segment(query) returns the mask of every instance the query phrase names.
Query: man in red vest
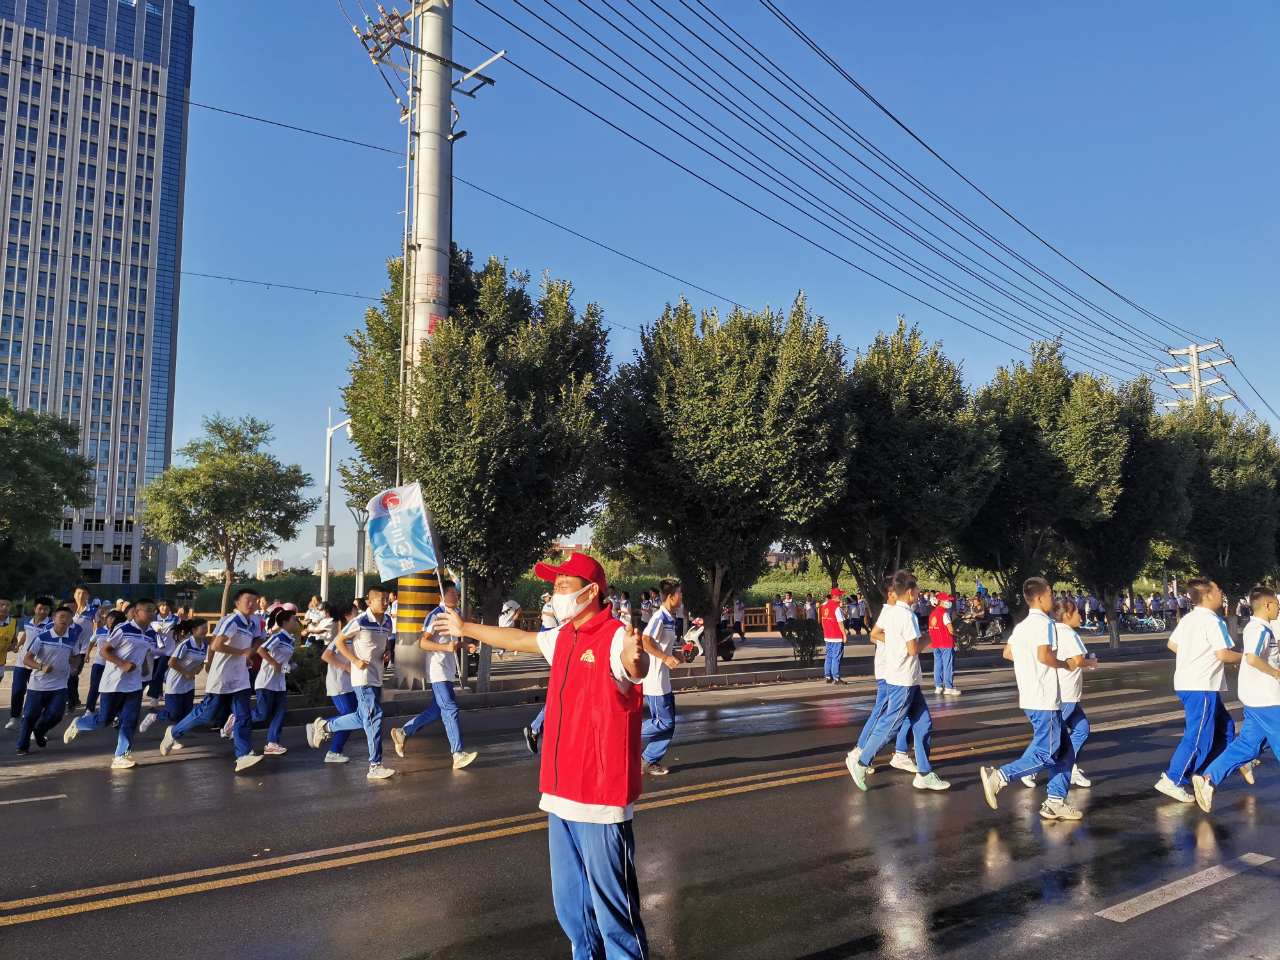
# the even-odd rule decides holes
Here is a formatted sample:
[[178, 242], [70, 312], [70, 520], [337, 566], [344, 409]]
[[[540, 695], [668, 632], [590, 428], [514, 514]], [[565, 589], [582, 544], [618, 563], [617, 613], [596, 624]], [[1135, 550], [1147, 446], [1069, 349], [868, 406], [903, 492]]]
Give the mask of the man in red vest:
[[551, 666], [541, 747], [540, 808], [547, 812], [553, 901], [558, 919], [571, 944], [573, 957], [647, 960], [649, 953], [642, 920], [634, 858], [632, 806], [641, 791], [641, 686], [650, 664], [637, 631], [615, 619], [605, 598], [608, 582], [598, 561], [576, 552], [562, 565], [537, 564], [536, 576], [555, 585], [551, 600], [559, 626], [535, 633], [465, 622], [457, 610], [448, 610], [434, 621], [437, 632], [500, 648], [543, 655]]
[[930, 612], [928, 619], [928, 629], [934, 664], [935, 693], [950, 696], [960, 696], [960, 690], [955, 687], [954, 674], [954, 629], [950, 612], [953, 602], [951, 595], [940, 591], [936, 596], [936, 604]]
[[840, 600], [845, 593], [837, 587], [833, 587], [827, 600], [819, 605], [819, 618], [825, 643], [824, 679], [827, 684], [844, 684], [841, 675], [841, 663], [844, 651], [845, 637], [843, 622], [844, 618]]

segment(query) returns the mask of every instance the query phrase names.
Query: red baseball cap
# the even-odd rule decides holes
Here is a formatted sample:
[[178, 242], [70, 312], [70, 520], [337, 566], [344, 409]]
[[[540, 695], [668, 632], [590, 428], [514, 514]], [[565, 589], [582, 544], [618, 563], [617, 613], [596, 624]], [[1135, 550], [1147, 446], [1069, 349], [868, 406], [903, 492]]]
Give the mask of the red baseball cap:
[[954, 602], [954, 597], [947, 593], [939, 591], [936, 595], [936, 600], [939, 602]]
[[838, 587], [833, 587], [830, 592], [830, 596], [833, 598], [841, 597], [845, 595], [845, 592]]
[[561, 575], [572, 576], [597, 585], [602, 600], [607, 589], [607, 579], [603, 568], [597, 560], [585, 554], [574, 552], [563, 564], [555, 565], [544, 562], [540, 562], [535, 565], [534, 572], [539, 579], [552, 583]]

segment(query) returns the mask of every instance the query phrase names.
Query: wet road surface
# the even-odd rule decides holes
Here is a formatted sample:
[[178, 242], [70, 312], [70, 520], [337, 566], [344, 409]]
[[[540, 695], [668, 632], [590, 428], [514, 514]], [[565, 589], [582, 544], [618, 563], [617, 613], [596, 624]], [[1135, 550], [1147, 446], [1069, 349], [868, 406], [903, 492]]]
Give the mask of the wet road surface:
[[[1165, 799], [1151, 789], [1182, 728], [1168, 660], [1107, 666], [1087, 678], [1085, 705], [1095, 730], [1080, 762], [1096, 785], [1071, 795], [1087, 816], [1080, 824], [1044, 823], [1035, 815], [1042, 793], [1011, 785], [994, 814], [982, 801], [976, 766], [1011, 759], [1025, 746], [1027, 732], [1008, 670], [963, 675], [964, 697], [944, 702], [933, 696], [935, 767], [954, 785], [950, 794], [915, 792], [909, 775], [882, 766], [865, 795], [854, 790], [842, 762], [873, 701], [871, 685], [800, 684], [682, 695], [670, 777], [651, 781], [636, 808], [637, 859], [644, 916], [655, 957], [816, 958], [881, 957], [1280, 958], [1280, 772], [1270, 757], [1251, 789], [1236, 777], [1220, 790], [1212, 817]], [[180, 755], [158, 757], [159, 725], [141, 739], [135, 771], [106, 770], [113, 738], [99, 733], [23, 761], [0, 761], [0, 804], [5, 866], [0, 873], [0, 958], [77, 957], [429, 958], [567, 957], [549, 897], [544, 818], [537, 811], [536, 766], [517, 733], [531, 708], [463, 712], [464, 733], [482, 758], [468, 770], [453, 772], [439, 731], [412, 739], [408, 758], [386, 758], [400, 773], [388, 783], [366, 783], [363, 739], [352, 737], [350, 765], [323, 765], [296, 729], [286, 730], [287, 757], [266, 759], [248, 775], [232, 775], [229, 743], [204, 733]]]

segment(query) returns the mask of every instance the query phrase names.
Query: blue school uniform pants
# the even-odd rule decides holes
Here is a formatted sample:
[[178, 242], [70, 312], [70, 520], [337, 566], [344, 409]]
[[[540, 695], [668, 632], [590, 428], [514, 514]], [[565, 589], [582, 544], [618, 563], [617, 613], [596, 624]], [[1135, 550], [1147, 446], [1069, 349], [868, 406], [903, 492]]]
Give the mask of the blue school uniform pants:
[[164, 693], [164, 709], [157, 715], [157, 719], [173, 724], [180, 722], [193, 710], [195, 694], [194, 689], [183, 693]]
[[1262, 707], [1245, 706], [1243, 723], [1238, 734], [1224, 750], [1209, 765], [1203, 774], [1212, 785], [1220, 784], [1239, 767], [1258, 758], [1264, 745], [1269, 745], [1273, 753], [1280, 756], [1276, 749], [1280, 746], [1280, 706]]
[[[860, 751], [864, 748], [884, 710], [886, 682], [878, 678], [876, 682], [877, 689], [876, 698], [871, 711], [857, 741], [857, 750]], [[905, 719], [900, 725], [896, 735], [895, 746], [895, 753], [907, 753], [910, 748], [910, 725]]]
[[434, 700], [427, 708], [404, 725], [403, 730], [406, 737], [411, 736], [438, 719], [442, 722], [446, 735], [451, 753], [459, 753], [464, 749], [459, 722], [459, 711], [452, 683], [445, 681], [432, 681], [431, 686]]
[[370, 685], [354, 686], [354, 694], [356, 701], [355, 711], [327, 722], [328, 729], [333, 733], [363, 729], [366, 735], [368, 746], [369, 762], [371, 766], [380, 765], [382, 761], [382, 730], [383, 714], [381, 704], [381, 687]]
[[32, 671], [26, 667], [19, 665], [13, 668], [10, 715], [12, 719], [18, 719], [22, 716], [27, 688]]
[[634, 839], [631, 820], [607, 825], [563, 820], [554, 814], [548, 814], [548, 834], [553, 901], [557, 919], [570, 942], [572, 960], [647, 960], [649, 953], [646, 935], [640, 915], [640, 901], [634, 858]]
[[250, 736], [252, 717], [250, 702], [251, 690], [247, 688], [230, 693], [216, 693], [206, 694], [199, 705], [173, 727], [172, 735], [175, 740], [181, 740], [184, 735], [196, 727], [220, 725], [229, 711], [234, 715], [233, 738], [234, 754], [237, 759], [252, 752]]
[[641, 735], [644, 745], [642, 753], [642, 762], [650, 764], [659, 763], [669, 749], [673, 738], [676, 721], [674, 694], [669, 693], [644, 697], [649, 716], [642, 722]]
[[1006, 782], [1045, 771], [1049, 771], [1050, 779], [1047, 792], [1050, 798], [1065, 800], [1068, 793], [1075, 755], [1071, 739], [1063, 735], [1064, 728], [1061, 708], [1052, 710], [1023, 710], [1032, 725], [1032, 739], [1020, 758], [1000, 768], [1000, 773]]
[[935, 688], [954, 689], [954, 672], [955, 652], [953, 648], [933, 648], [933, 675]]
[[[357, 702], [354, 692], [347, 692], [330, 697], [338, 713], [331, 720], [344, 715], [355, 712], [357, 708]], [[329, 752], [342, 753], [351, 731], [343, 730], [333, 733]]]
[[530, 728], [536, 736], [540, 736], [545, 722], [546, 707], [544, 705], [530, 724]]
[[859, 764], [870, 767], [876, 753], [894, 737], [905, 748], [906, 732], [910, 732], [914, 739], [916, 767], [921, 775], [929, 773], [932, 769], [929, 759], [931, 739], [931, 718], [927, 704], [919, 686], [899, 686], [886, 683], [882, 713], [870, 731], [859, 755]]
[[98, 709], [95, 713], [87, 713], [73, 721], [82, 733], [109, 726], [113, 719], [119, 718], [119, 724], [115, 756], [120, 757], [130, 753], [141, 709], [142, 690], [129, 692], [104, 692], [100, 694]]
[[833, 680], [841, 678], [841, 666], [844, 650], [844, 643], [840, 641], [834, 641], [826, 640], [825, 645], [824, 678]]
[[154, 700], [160, 698], [163, 694], [163, 687], [169, 659], [167, 655], [156, 656], [153, 666], [152, 676], [146, 689], [147, 696]]
[[1169, 779], [1179, 786], [1186, 787], [1192, 776], [1203, 772], [1208, 766], [1235, 738], [1234, 722], [1217, 691], [1178, 691], [1177, 695], [1183, 704], [1185, 712], [1185, 724], [1183, 737], [1175, 750], [1166, 773]]
[[283, 728], [287, 703], [287, 692], [259, 688], [256, 692], [257, 697], [251, 720], [259, 724], [264, 723], [268, 724], [267, 742], [278, 744]]
[[1080, 703], [1067, 703], [1063, 702], [1060, 714], [1063, 725], [1063, 734], [1070, 740], [1074, 756], [1074, 763], [1078, 763], [1081, 751], [1091, 732], [1090, 724]]
[[96, 711], [99, 699], [99, 690], [101, 678], [105, 669], [105, 663], [95, 663], [91, 665], [89, 689], [85, 704], [85, 711], [91, 713]]
[[68, 698], [66, 689], [48, 691], [28, 689], [18, 733], [17, 749], [24, 751], [29, 749], [31, 735], [43, 737], [63, 719]]

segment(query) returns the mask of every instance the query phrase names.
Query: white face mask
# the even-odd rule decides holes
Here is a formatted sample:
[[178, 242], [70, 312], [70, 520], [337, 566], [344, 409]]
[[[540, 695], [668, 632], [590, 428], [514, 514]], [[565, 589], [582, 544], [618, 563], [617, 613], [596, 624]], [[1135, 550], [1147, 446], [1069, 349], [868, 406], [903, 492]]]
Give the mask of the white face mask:
[[595, 584], [590, 584], [573, 594], [552, 594], [551, 603], [554, 614], [561, 623], [566, 623], [573, 619], [585, 609], [587, 602], [578, 599]]
[[942, 605], [944, 609], [952, 609], [952, 601], [943, 601]]

